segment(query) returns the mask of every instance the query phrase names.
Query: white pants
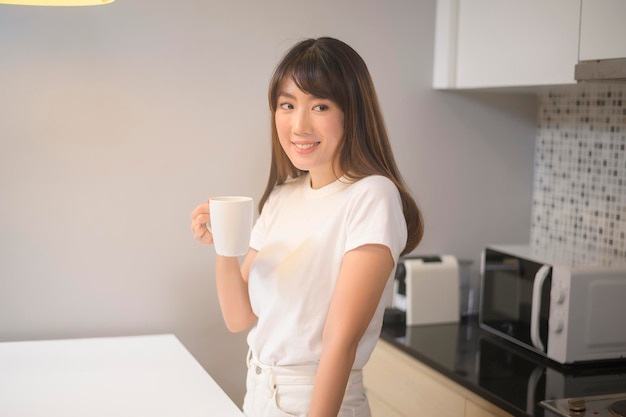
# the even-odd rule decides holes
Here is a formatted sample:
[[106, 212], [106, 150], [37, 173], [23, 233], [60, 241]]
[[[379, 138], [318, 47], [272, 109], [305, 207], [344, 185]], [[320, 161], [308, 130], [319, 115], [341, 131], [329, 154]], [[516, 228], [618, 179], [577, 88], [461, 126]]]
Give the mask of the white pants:
[[[243, 412], [246, 417], [306, 417], [309, 411], [315, 375], [317, 369], [316, 365], [294, 366], [270, 366], [262, 364], [249, 352], [248, 357], [248, 370], [246, 384], [247, 391], [244, 399]], [[372, 417], [363, 384], [362, 372], [358, 370], [353, 370], [350, 375], [338, 417]]]

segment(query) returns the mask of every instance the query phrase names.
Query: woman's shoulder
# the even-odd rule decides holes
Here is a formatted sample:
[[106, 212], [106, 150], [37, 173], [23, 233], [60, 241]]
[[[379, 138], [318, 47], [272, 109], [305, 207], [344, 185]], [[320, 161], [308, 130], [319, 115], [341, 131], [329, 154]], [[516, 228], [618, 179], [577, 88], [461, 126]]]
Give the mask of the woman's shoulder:
[[366, 204], [387, 204], [383, 202], [391, 202], [400, 201], [400, 192], [392, 180], [382, 175], [370, 175], [356, 181], [348, 187], [346, 195], [350, 201], [360, 205], [369, 202], [371, 202]]
[[369, 175], [355, 182], [352, 186], [356, 189], [354, 190], [363, 191], [392, 192], [395, 193], [398, 191], [396, 186], [391, 179], [381, 175]]

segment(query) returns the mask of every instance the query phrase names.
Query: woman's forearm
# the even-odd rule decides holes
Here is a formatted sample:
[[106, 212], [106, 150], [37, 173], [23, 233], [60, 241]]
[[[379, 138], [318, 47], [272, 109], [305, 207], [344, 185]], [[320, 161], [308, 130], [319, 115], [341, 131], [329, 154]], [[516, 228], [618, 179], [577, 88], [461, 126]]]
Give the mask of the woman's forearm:
[[216, 282], [219, 302], [224, 320], [228, 329], [232, 332], [237, 332], [245, 330], [249, 328], [255, 323], [257, 319], [252, 310], [248, 292], [247, 280], [245, 279], [237, 257], [226, 257], [218, 255], [216, 258]]
[[311, 402], [309, 417], [336, 417], [339, 413], [356, 354], [356, 344], [349, 345], [338, 343], [335, 345], [330, 345], [325, 347], [321, 357], [316, 376]]

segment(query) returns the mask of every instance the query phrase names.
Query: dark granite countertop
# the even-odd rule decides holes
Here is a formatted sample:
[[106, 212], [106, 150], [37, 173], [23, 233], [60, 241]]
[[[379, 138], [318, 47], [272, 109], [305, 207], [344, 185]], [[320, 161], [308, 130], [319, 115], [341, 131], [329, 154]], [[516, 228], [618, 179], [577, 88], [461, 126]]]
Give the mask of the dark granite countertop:
[[514, 416], [555, 417], [538, 403], [545, 399], [565, 398], [626, 392], [626, 361], [570, 366], [563, 366], [488, 333], [479, 328], [477, 317], [471, 316], [460, 323], [412, 326], [384, 325], [381, 338], [425, 364]]

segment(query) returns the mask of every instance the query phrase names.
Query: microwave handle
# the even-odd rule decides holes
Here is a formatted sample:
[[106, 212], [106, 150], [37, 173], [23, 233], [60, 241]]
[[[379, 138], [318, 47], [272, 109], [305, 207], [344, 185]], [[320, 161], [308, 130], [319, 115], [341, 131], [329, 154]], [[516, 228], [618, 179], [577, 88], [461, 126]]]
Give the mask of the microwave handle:
[[530, 415], [534, 415], [534, 410], [537, 402], [535, 401], [536, 397], [537, 386], [540, 379], [543, 375], [544, 371], [544, 366], [537, 366], [531, 373], [527, 385], [527, 395], [526, 410]]
[[536, 274], [533, 284], [533, 289], [531, 305], [531, 312], [530, 335], [533, 346], [545, 353], [545, 348], [541, 340], [539, 331], [540, 325], [539, 321], [540, 319], [540, 314], [542, 291], [543, 285], [550, 272], [550, 266], [546, 265], [543, 265]]

